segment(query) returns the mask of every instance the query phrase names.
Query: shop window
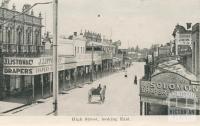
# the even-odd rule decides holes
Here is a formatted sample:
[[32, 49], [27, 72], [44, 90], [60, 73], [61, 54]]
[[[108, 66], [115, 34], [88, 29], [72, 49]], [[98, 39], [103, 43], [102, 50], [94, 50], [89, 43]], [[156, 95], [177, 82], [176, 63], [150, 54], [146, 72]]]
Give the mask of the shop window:
[[170, 107], [176, 107], [176, 98], [172, 98], [171, 100], [170, 98]]
[[75, 48], [75, 56], [76, 54], [76, 46]]
[[20, 87], [20, 81], [21, 83], [19, 76], [18, 78], [17, 76], [16, 81], [15, 89], [19, 89]]
[[27, 44], [31, 45], [32, 44], [31, 39], [31, 28], [28, 28], [26, 31], [26, 38]]
[[24, 84], [25, 88], [33, 86], [32, 85], [32, 81], [31, 83], [32, 79], [31, 76], [25, 76], [24, 79]]
[[38, 45], [40, 41], [39, 35], [39, 31], [37, 29], [35, 32], [35, 41], [34, 45]]
[[22, 29], [20, 28], [18, 29], [17, 30], [17, 43], [19, 46], [22, 42]]
[[11, 42], [12, 38], [12, 33], [11, 28], [8, 28], [6, 34], [7, 43], [9, 44], [13, 42]]
[[0, 25], [0, 42], [3, 42], [3, 31]]
[[177, 106], [180, 107], [186, 107], [186, 99], [184, 98], [177, 98]]
[[196, 104], [194, 100], [195, 99], [187, 99], [187, 104], [188, 106], [186, 107], [193, 107], [191, 108], [195, 107], [195, 103]]

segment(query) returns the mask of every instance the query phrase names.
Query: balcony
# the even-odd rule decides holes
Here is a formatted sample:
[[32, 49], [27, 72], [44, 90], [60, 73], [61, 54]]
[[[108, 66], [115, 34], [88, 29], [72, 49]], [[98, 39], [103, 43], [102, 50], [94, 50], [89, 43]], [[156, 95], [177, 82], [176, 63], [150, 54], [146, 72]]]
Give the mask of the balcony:
[[17, 52], [17, 48], [15, 44], [3, 44], [2, 47], [2, 52], [12, 53], [10, 54], [15, 53]]
[[38, 54], [41, 54], [45, 52], [45, 46], [41, 45], [37, 46], [36, 45], [36, 49]]
[[108, 59], [112, 59], [113, 58], [112, 53], [102, 53], [102, 60]]
[[37, 56], [43, 54], [45, 51], [45, 47], [40, 45], [36, 46], [37, 45], [24, 45], [8, 44], [3, 44], [2, 47], [2, 51], [3, 51], [5, 55], [22, 55]]

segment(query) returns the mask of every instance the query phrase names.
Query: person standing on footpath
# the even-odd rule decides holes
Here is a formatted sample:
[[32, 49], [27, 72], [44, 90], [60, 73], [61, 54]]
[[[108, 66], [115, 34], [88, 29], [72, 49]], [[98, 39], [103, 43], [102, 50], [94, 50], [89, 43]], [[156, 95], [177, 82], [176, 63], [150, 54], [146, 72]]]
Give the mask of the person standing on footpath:
[[134, 84], [138, 85], [137, 84], [137, 76], [135, 74]]

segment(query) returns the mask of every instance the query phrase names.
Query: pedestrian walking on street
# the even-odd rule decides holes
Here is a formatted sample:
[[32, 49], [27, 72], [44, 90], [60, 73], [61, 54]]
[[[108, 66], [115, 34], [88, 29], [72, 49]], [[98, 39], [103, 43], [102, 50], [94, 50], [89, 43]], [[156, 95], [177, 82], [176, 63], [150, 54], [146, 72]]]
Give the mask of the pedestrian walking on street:
[[137, 85], [137, 76], [135, 76], [134, 83], [135, 84]]

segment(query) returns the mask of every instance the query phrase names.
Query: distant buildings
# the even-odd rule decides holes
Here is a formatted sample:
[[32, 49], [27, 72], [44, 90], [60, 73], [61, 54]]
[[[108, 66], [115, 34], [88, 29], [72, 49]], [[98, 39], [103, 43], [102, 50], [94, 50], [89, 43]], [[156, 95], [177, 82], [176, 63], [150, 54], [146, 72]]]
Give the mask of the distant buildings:
[[158, 56], [161, 57], [167, 57], [171, 56], [171, 46], [168, 44], [166, 44], [166, 45], [158, 47]]

